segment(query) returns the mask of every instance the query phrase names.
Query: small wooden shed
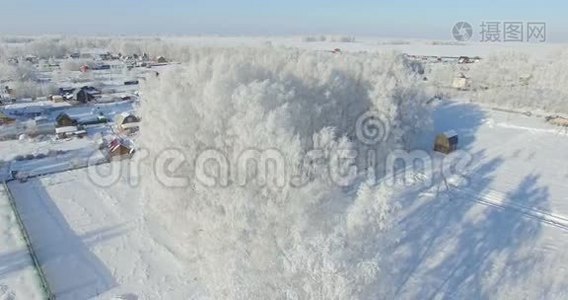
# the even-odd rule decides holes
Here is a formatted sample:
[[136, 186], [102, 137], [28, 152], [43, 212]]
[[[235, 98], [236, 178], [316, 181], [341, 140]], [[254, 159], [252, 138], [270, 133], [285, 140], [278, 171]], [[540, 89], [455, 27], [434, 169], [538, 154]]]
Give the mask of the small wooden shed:
[[434, 151], [439, 152], [446, 154], [448, 154], [456, 150], [457, 150], [458, 142], [458, 136], [456, 132], [452, 130], [445, 132], [437, 135], [436, 138], [434, 146]]

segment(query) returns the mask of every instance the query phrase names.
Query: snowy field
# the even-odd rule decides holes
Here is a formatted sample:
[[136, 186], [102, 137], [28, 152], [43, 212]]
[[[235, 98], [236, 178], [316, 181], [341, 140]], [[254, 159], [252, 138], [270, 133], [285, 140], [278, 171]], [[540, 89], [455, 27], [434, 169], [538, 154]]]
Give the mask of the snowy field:
[[[568, 136], [533, 118], [507, 113], [484, 110], [470, 104], [443, 103], [436, 110], [435, 128], [445, 131], [456, 112], [461, 116], [459, 123], [450, 124], [464, 137], [464, 147], [476, 155], [470, 173], [464, 174], [470, 183], [465, 187], [410, 189], [397, 191], [396, 196], [403, 206], [400, 222], [401, 241], [389, 258], [393, 265], [384, 279], [392, 283], [393, 295], [400, 299], [451, 297], [462, 298], [477, 298], [490, 294], [505, 298], [541, 298], [560, 299], [566, 296], [565, 283], [568, 278], [565, 249], [568, 245], [568, 207], [565, 197], [568, 187], [564, 182], [568, 176], [566, 169], [556, 167], [567, 159], [566, 153], [558, 153], [554, 149], [568, 147]], [[141, 299], [166, 298], [201, 298], [199, 279], [187, 263], [164, 245], [154, 239], [152, 229], [144, 220], [143, 205], [138, 189], [130, 184], [131, 178], [122, 175], [116, 184], [105, 189], [93, 183], [85, 170], [78, 170], [31, 180], [25, 183], [9, 183], [16, 198], [52, 287], [59, 300], [96, 297], [104, 299], [119, 295], [130, 295]]]
[[[568, 146], [568, 133], [533, 117], [483, 109], [475, 105], [451, 102], [441, 105], [435, 112], [435, 126], [439, 132], [453, 127], [461, 134], [464, 147], [473, 155], [472, 163], [463, 175], [467, 183], [460, 186], [450, 186], [449, 190], [443, 185], [432, 188], [404, 190], [400, 199], [408, 204], [400, 224], [406, 233], [401, 236], [402, 243], [393, 254], [395, 295], [407, 299], [426, 298], [477, 299], [482, 298], [517, 299], [563, 299], [568, 295], [565, 284], [567, 277], [565, 250], [568, 231], [568, 206], [566, 200], [568, 171], [563, 167], [568, 155], [558, 150]], [[451, 119], [456, 115], [460, 115], [459, 122]]]
[[31, 180], [25, 183], [11, 183], [10, 188], [17, 199], [22, 215], [28, 226], [33, 243], [37, 248], [38, 256], [42, 263], [50, 285], [58, 299], [84, 299], [96, 297], [106, 300], [120, 295], [128, 299], [173, 299], [198, 297], [198, 286], [194, 284], [195, 276], [190, 269], [184, 268], [182, 263], [166, 248], [154, 241], [143, 221], [139, 192], [128, 184], [127, 178], [123, 178], [115, 185], [109, 188], [102, 188], [92, 183], [83, 169]]
[[24, 241], [19, 230], [15, 217], [12, 212], [6, 191], [5, 192], [4, 186], [0, 186], [0, 243], [2, 246], [0, 249], [0, 299], [42, 299], [43, 293], [40, 286], [40, 282], [33, 265], [32, 260], [29, 255]]
[[[451, 43], [435, 41], [332, 37], [166, 37], [159, 40], [139, 38], [122, 41], [61, 39], [55, 47], [40, 39], [37, 44], [4, 46], [0, 57], [18, 49], [36, 49], [56, 54], [62, 49], [92, 50], [167, 56], [171, 63], [146, 68], [115, 60], [111, 69], [79, 73], [80, 62], [60, 57], [39, 73], [29, 66], [0, 68], [0, 76], [28, 74], [34, 78], [33, 93], [56, 87], [97, 86], [103, 93], [97, 102], [82, 104], [54, 103], [41, 96], [33, 102], [30, 95], [1, 106], [3, 113], [14, 118], [16, 124], [0, 125], [0, 133], [18, 132], [19, 138], [0, 141], [0, 175], [12, 192], [52, 292], [60, 299], [488, 299], [568, 299], [568, 183], [568, 130], [545, 121], [545, 115], [568, 115], [566, 44]], [[0, 193], [0, 299], [38, 299], [43, 294], [3, 189]], [[245, 164], [245, 178], [239, 178], [240, 155], [249, 150], [276, 149], [288, 174], [310, 179], [302, 186], [261, 185]], [[54, 133], [28, 136], [36, 114], [42, 115], [41, 123], [53, 127], [61, 111], [80, 121], [102, 115], [111, 122], [86, 126], [86, 137], [56, 138]], [[389, 158], [399, 150], [425, 152], [434, 167], [431, 174], [416, 170], [401, 183], [389, 184]], [[359, 172], [342, 183], [327, 178], [334, 151], [345, 150], [375, 154], [372, 168], [366, 160], [355, 161]], [[431, 151], [436, 134], [452, 130], [459, 135], [458, 161], [447, 174], [441, 167], [450, 157]], [[134, 159], [108, 162], [102, 139], [126, 138], [136, 142]], [[371, 143], [361, 138], [358, 123], [367, 112], [377, 112], [383, 140]], [[141, 116], [140, 132], [127, 137], [113, 122], [124, 112]], [[482, 61], [467, 65], [451, 62], [414, 61], [407, 56], [480, 56]], [[227, 159], [228, 178], [223, 182], [224, 164], [197, 166], [204, 153], [217, 162]], [[159, 176], [187, 177], [190, 183], [172, 188]], [[179, 156], [162, 159], [167, 150], [176, 150], [185, 160], [177, 169], [171, 165]], [[305, 152], [324, 149], [321, 160], [303, 161]], [[451, 86], [458, 75], [471, 81], [467, 87]], [[123, 85], [125, 80], [140, 79], [140, 85]], [[395, 179], [408, 169], [396, 165]], [[210, 187], [197, 175], [216, 180]], [[165, 170], [155, 169], [159, 161]], [[365, 178], [372, 171], [376, 178]]]
[[321, 37], [317, 36], [263, 37], [218, 37], [204, 36], [202, 37], [189, 37], [171, 38], [165, 37], [161, 40], [178, 44], [202, 47], [254, 47], [279, 46], [299, 48], [309, 50], [330, 51], [339, 47], [342, 51], [361, 52], [373, 52], [396, 51], [415, 55], [448, 56], [478, 56], [482, 57], [501, 52], [516, 51], [541, 56], [545, 56], [562, 50], [566, 47], [561, 44], [539, 43], [517, 43], [513, 42], [503, 43], [488, 43], [471, 41], [467, 42], [440, 41], [424, 40], [392, 39], [368, 37], [355, 37], [353, 41], [343, 41], [351, 37], [334, 36], [324, 36], [325, 41], [320, 41]]

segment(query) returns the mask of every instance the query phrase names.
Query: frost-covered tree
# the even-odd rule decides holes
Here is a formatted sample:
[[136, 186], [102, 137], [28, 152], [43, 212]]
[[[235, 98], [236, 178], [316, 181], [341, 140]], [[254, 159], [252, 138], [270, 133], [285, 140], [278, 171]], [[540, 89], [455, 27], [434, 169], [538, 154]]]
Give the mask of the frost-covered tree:
[[[379, 167], [390, 150], [406, 146], [419, 131], [428, 127], [429, 119], [423, 104], [426, 98], [416, 86], [417, 79], [405, 60], [395, 53], [341, 55], [278, 49], [192, 49], [185, 64], [148, 81], [143, 88], [141, 146], [149, 151], [149, 157], [142, 160], [144, 176], [142, 185], [147, 224], [156, 232], [155, 239], [185, 259], [187, 266], [198, 272], [198, 280], [213, 298], [365, 299], [381, 297], [381, 256], [392, 238], [391, 223], [397, 206], [386, 187], [365, 184], [365, 168], [359, 168], [354, 177], [333, 178], [334, 154], [343, 151], [359, 152], [356, 165], [362, 166], [369, 150], [375, 151]], [[355, 129], [359, 116], [378, 110], [384, 117], [389, 134], [380, 142], [370, 146], [359, 140]], [[153, 163], [172, 151], [185, 157], [185, 163], [174, 169], [162, 170]], [[245, 153], [256, 162], [268, 157], [268, 176], [261, 178], [262, 169], [241, 163]], [[188, 184], [177, 187], [164, 186], [164, 174], [188, 179]], [[307, 159], [317, 150], [316, 159]], [[210, 159], [197, 164], [204, 157]]]

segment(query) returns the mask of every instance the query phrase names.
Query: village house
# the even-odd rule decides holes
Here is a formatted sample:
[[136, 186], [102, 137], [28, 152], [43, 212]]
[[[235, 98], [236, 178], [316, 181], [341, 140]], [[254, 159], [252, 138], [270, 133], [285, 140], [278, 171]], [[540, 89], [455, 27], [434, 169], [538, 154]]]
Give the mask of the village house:
[[65, 113], [60, 113], [56, 118], [56, 127], [74, 126], [77, 125], [77, 121]]
[[129, 113], [122, 113], [117, 117], [115, 121], [116, 127], [119, 132], [127, 134], [131, 134], [137, 132], [139, 129], [139, 125], [140, 119], [134, 115]]
[[452, 87], [458, 90], [467, 90], [469, 89], [471, 85], [471, 81], [465, 74], [461, 73], [453, 80], [452, 85]]
[[62, 139], [74, 136], [82, 137], [86, 135], [86, 131], [78, 127], [78, 122], [65, 113], [61, 113], [56, 119], [55, 133], [58, 139]]
[[33, 64], [37, 64], [39, 61], [38, 57], [37, 57], [33, 55], [28, 55], [25, 57], [25, 61]]
[[55, 131], [57, 139], [63, 139], [75, 136], [77, 136], [81, 138], [85, 136], [86, 135], [86, 131], [82, 129], [80, 129], [76, 126], [65, 126], [61, 127], [56, 127]]
[[76, 102], [85, 103], [90, 102], [95, 100], [100, 94], [101, 96], [101, 91], [93, 87], [88, 86], [84, 86], [79, 89], [74, 90], [73, 94], [67, 97], [71, 96], [72, 99], [78, 101]]
[[109, 160], [119, 160], [127, 158], [131, 158], [135, 151], [132, 143], [124, 139], [116, 138], [108, 144], [108, 156]]

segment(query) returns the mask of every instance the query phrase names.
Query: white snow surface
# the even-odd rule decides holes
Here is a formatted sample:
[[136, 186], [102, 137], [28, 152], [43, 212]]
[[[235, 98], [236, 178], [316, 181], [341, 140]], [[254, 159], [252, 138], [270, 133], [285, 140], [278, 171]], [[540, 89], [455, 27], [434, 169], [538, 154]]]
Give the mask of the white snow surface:
[[389, 272], [393, 290], [391, 295], [396, 298], [409, 299], [421, 298], [448, 299], [565, 299], [568, 294], [568, 289], [564, 283], [568, 279], [566, 247], [568, 234], [567, 171], [564, 165], [568, 155], [563, 148], [568, 146], [568, 135], [565, 130], [545, 123], [542, 118], [485, 109], [473, 104], [451, 102], [440, 105], [433, 114], [436, 131], [455, 129], [459, 135], [462, 149], [473, 155], [470, 164], [457, 175], [463, 180], [455, 186], [450, 183], [449, 191], [441, 181], [431, 187], [412, 187], [394, 197], [405, 206], [400, 225], [404, 233], [400, 236], [401, 242], [390, 255], [394, 267]]
[[[142, 82], [140, 150], [133, 160], [70, 171], [74, 164], [83, 165], [96, 147], [91, 139], [63, 141], [31, 140], [0, 142], [0, 159], [10, 161], [17, 155], [34, 154], [52, 150], [67, 150], [68, 156], [12, 163], [23, 171], [51, 171], [58, 173], [9, 183], [50, 284], [58, 299], [329, 299], [568, 299], [568, 238], [568, 172], [566, 168], [568, 140], [567, 130], [545, 123], [543, 118], [489, 109], [496, 107], [549, 114], [568, 113], [565, 69], [566, 45], [553, 44], [493, 44], [330, 38], [323, 40], [298, 37], [274, 38], [185, 37], [111, 42], [110, 48], [127, 53], [145, 51], [183, 62], [159, 68], [161, 75]], [[458, 133], [461, 152], [452, 175], [446, 177], [435, 167], [431, 184], [423, 185], [424, 174], [413, 175], [407, 183], [389, 186], [388, 177], [370, 186], [361, 175], [339, 185], [326, 178], [331, 156], [307, 166], [302, 160], [304, 152], [317, 147], [329, 153], [343, 148], [366, 153], [370, 146], [358, 140], [355, 125], [362, 113], [379, 110], [389, 134], [384, 141], [371, 147], [377, 151], [377, 176], [383, 175], [387, 155], [397, 149], [421, 149], [430, 153], [435, 135], [450, 130]], [[210, 164], [201, 171], [192, 164], [205, 150], [225, 154], [233, 165], [235, 156], [248, 149], [277, 149], [284, 157], [285, 170], [306, 175], [312, 180], [301, 187], [260, 185], [246, 173], [246, 185], [237, 184], [241, 178], [230, 177], [224, 186], [211, 187], [194, 177], [199, 170], [218, 181], [222, 170]], [[0, 299], [41, 298], [41, 291], [13, 219], [0, 192]], [[411, 63], [395, 51], [421, 55], [483, 56], [482, 63], [464, 66], [437, 65], [427, 70], [428, 82], [413, 72]], [[177, 168], [166, 165], [165, 173], [190, 179], [186, 187], [165, 187], [153, 163], [166, 148], [180, 151], [189, 163]], [[461, 71], [473, 80], [476, 90], [449, 92], [442, 87]], [[108, 88], [127, 93], [138, 87], [119, 86], [127, 74], [93, 73], [93, 80], [107, 80]], [[129, 101], [96, 105], [108, 117], [137, 108]], [[423, 105], [433, 92], [450, 97], [459, 97], [459, 101], [433, 101], [430, 108]], [[77, 117], [93, 115], [89, 107], [70, 109]], [[444, 163], [444, 155], [431, 154], [434, 166]], [[342, 55], [328, 52], [341, 47]]]
[[4, 185], [0, 185], [0, 299], [43, 299], [43, 293], [41, 288], [39, 279], [36, 274], [33, 264], [19, 229], [14, 215], [9, 202], [7, 193], [4, 189]]
[[[194, 284], [196, 274], [189, 269], [165, 247], [154, 241], [143, 219], [139, 193], [135, 187], [130, 186], [130, 180], [124, 176], [111, 187], [104, 188], [94, 184], [85, 170], [78, 170], [36, 179], [31, 179], [25, 183], [13, 182], [8, 184], [18, 201], [18, 205], [25, 222], [51, 288], [59, 299], [87, 299], [91, 298], [110, 299], [120, 295], [128, 299], [176, 299], [198, 297], [200, 287]], [[99, 172], [108, 172], [111, 167], [119, 168], [120, 162], [116, 162], [111, 165], [100, 166]]]
[[[562, 299], [568, 296], [565, 283], [568, 279], [567, 258], [564, 250], [568, 245], [568, 228], [565, 224], [568, 216], [566, 170], [558, 167], [567, 154], [556, 150], [568, 146], [568, 136], [533, 117], [481, 109], [475, 105], [449, 102], [439, 105], [435, 111], [435, 127], [439, 132], [452, 127], [461, 137], [464, 148], [474, 154], [474, 159], [463, 175], [469, 183], [450, 187], [450, 192], [439, 182], [432, 187], [413, 186], [396, 188], [388, 193], [390, 199], [400, 205], [396, 219], [397, 242], [388, 246], [389, 251], [380, 253], [386, 258], [380, 271], [380, 287], [386, 297], [401, 299], [429, 298], [524, 299]], [[192, 231], [191, 227], [172, 228], [166, 235], [148, 212], [138, 186], [146, 179], [128, 174], [129, 166], [117, 167], [127, 162], [117, 162], [99, 167], [101, 173], [110, 171], [111, 166], [123, 172], [116, 182], [108, 187], [101, 187], [93, 182], [86, 170], [72, 171], [10, 185], [18, 203], [52, 287], [61, 299], [110, 298], [120, 294], [141, 299], [210, 298], [204, 280], [197, 268], [198, 262], [187, 259], [183, 251], [190, 252], [198, 246], [181, 244], [178, 233]], [[460, 122], [448, 122], [457, 114], [463, 117]], [[232, 240], [230, 247], [238, 247], [239, 240]], [[376, 241], [367, 235], [364, 244]], [[560, 221], [565, 223], [551, 223], [546, 220]], [[361, 244], [349, 244], [354, 248]]]

